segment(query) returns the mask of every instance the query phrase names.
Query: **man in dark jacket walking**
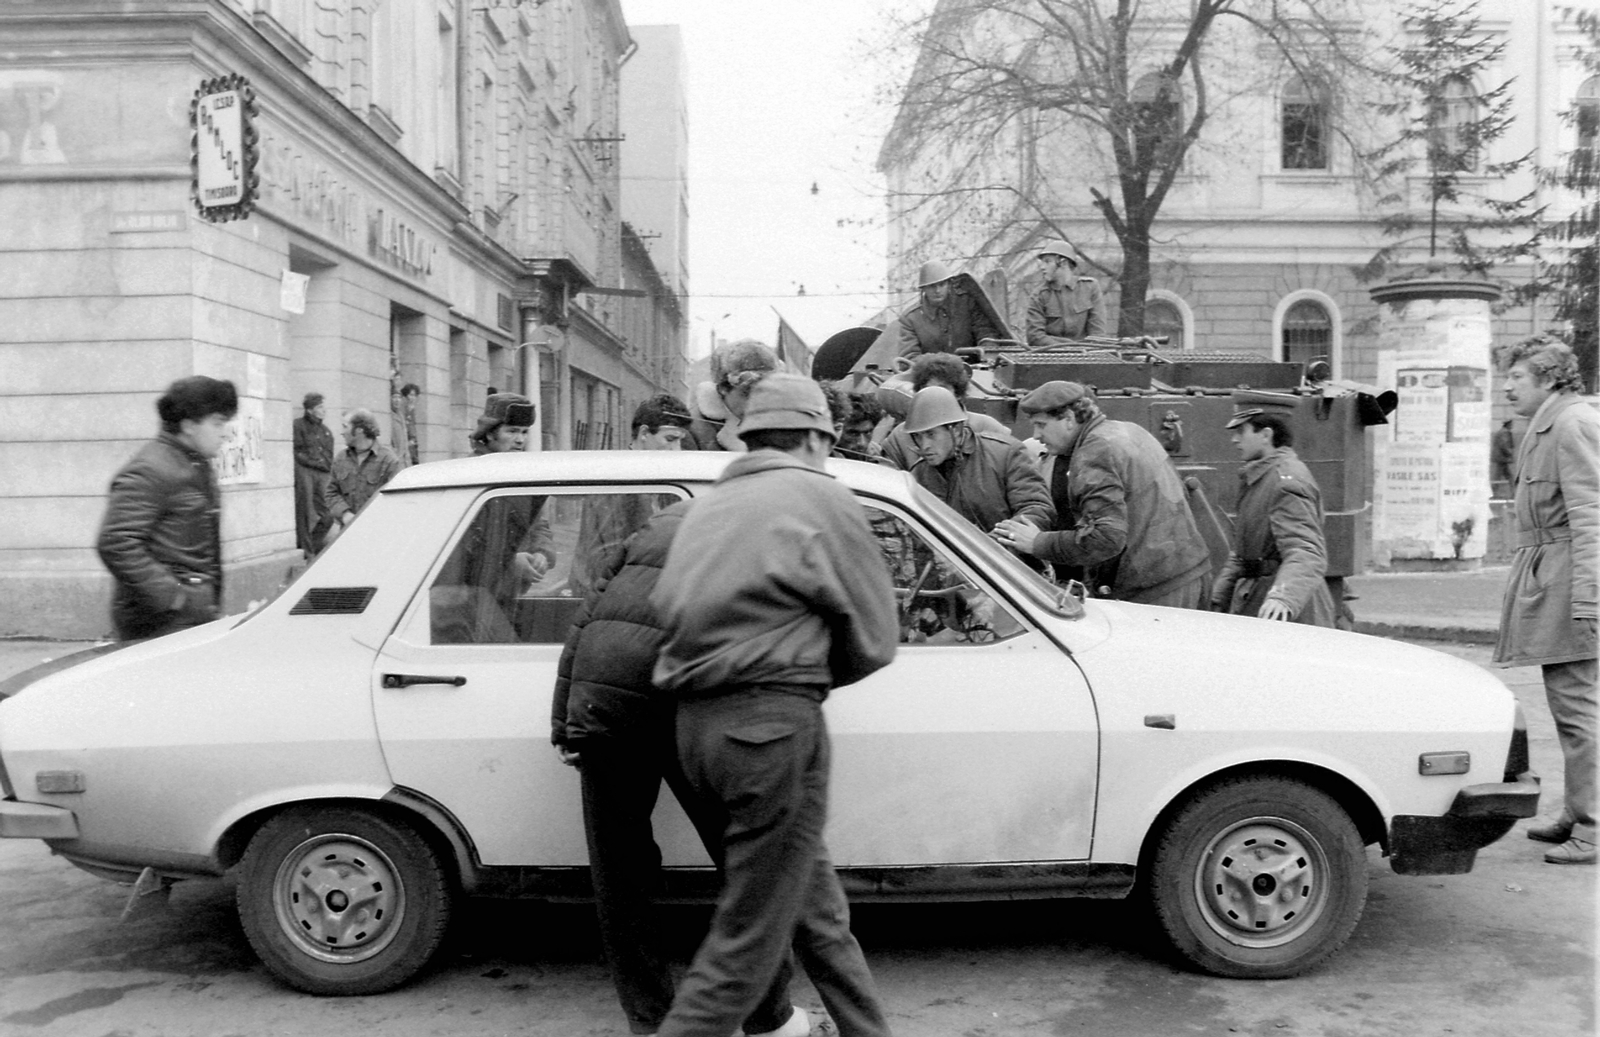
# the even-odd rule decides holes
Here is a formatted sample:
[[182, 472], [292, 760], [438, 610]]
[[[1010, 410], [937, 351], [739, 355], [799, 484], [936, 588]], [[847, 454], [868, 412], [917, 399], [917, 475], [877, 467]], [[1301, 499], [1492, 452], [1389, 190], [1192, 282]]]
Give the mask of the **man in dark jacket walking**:
[[[720, 862], [722, 830], [715, 811], [704, 808], [688, 786], [677, 761], [674, 731], [675, 699], [653, 687], [652, 672], [666, 634], [650, 599], [687, 505], [680, 503], [655, 514], [595, 576], [597, 583], [576, 616], [560, 660], [552, 708], [552, 741], [565, 761], [580, 770], [584, 821], [602, 943], [618, 995], [633, 1033], [655, 1034], [671, 1005], [674, 986], [651, 902], [660, 882], [661, 853], [652, 833], [651, 816], [664, 779], [695, 826], [713, 862]], [[810, 1031], [805, 1011], [791, 1005], [787, 989], [792, 969], [786, 958], [778, 976], [742, 1026], [746, 1034], [800, 1037]]]
[[155, 636], [218, 619], [223, 595], [220, 538], [220, 493], [211, 463], [229, 437], [227, 424], [238, 410], [234, 384], [200, 375], [174, 381], [156, 404], [163, 429], [114, 476], [97, 544], [99, 556], [116, 581], [111, 614], [119, 639], [128, 640]]
[[1202, 610], [1209, 602], [1210, 555], [1189, 506], [1182, 482], [1162, 446], [1151, 433], [1135, 423], [1110, 420], [1101, 412], [1085, 385], [1053, 380], [1030, 392], [1018, 406], [1029, 419], [1035, 436], [1049, 451], [1045, 470], [1058, 518], [1055, 531], [1042, 531], [1025, 519], [1007, 519], [997, 527], [1002, 542], [1041, 560], [1078, 569], [1094, 593], [1119, 600]]
[[334, 455], [333, 435], [324, 423], [325, 407], [323, 394], [310, 392], [303, 399], [303, 416], [293, 421], [293, 454], [295, 465], [295, 497], [297, 545], [308, 558], [316, 554], [326, 533], [333, 523], [325, 497]]
[[891, 662], [898, 638], [898, 618], [889, 573], [859, 503], [823, 469], [835, 435], [821, 388], [805, 377], [772, 373], [751, 390], [739, 430], [749, 448], [687, 512], [652, 597], [669, 633], [654, 672], [656, 684], [678, 697], [677, 746], [689, 783], [719, 814], [724, 866], [723, 886], [710, 928], [660, 1030], [661, 1037], [728, 1037], [761, 997], [792, 946], [843, 1037], [882, 1037], [889, 1032], [869, 971], [848, 925], [849, 909], [823, 840], [830, 750], [821, 705], [831, 689], [860, 680]]

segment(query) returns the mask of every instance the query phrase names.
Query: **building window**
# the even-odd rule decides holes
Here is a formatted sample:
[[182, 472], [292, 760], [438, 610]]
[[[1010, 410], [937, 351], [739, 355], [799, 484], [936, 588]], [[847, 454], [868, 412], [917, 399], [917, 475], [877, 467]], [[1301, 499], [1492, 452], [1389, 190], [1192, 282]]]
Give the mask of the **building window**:
[[[1168, 80], [1163, 72], [1151, 72], [1140, 77], [1133, 86], [1130, 96], [1134, 110], [1134, 141], [1139, 165], [1149, 167], [1161, 162], [1163, 152], [1176, 146], [1183, 131], [1183, 101], [1179, 85]], [[1163, 99], [1161, 87], [1164, 81], [1170, 84]]]
[[1600, 75], [1588, 79], [1580, 85], [1575, 99], [1577, 136], [1577, 145], [1580, 150], [1595, 151], [1600, 140]]
[[1454, 76], [1447, 79], [1436, 102], [1438, 108], [1436, 121], [1438, 154], [1434, 157], [1433, 166], [1440, 170], [1476, 171], [1479, 163], [1478, 150], [1470, 127], [1478, 117], [1478, 95], [1468, 80]]
[[1146, 335], [1157, 337], [1165, 336], [1168, 340], [1165, 349], [1170, 350], [1180, 350], [1188, 348], [1185, 340], [1183, 315], [1175, 303], [1165, 298], [1152, 298], [1147, 300], [1145, 309], [1144, 330]]
[[1332, 321], [1327, 309], [1319, 302], [1307, 298], [1294, 303], [1283, 316], [1281, 357], [1286, 362], [1304, 364], [1318, 357], [1331, 358], [1333, 344]]
[[1329, 168], [1328, 138], [1328, 105], [1324, 90], [1297, 77], [1286, 85], [1282, 94], [1281, 125], [1281, 167], [1286, 170], [1325, 170]]

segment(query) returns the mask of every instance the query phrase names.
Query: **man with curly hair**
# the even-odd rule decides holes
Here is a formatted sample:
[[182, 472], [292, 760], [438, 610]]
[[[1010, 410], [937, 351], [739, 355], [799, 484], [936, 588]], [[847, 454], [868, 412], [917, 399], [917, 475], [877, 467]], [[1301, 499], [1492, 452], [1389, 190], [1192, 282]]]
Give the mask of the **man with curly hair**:
[[1537, 336], [1496, 350], [1496, 364], [1505, 374], [1505, 398], [1528, 425], [1518, 452], [1514, 481], [1515, 553], [1503, 601], [1501, 629], [1494, 660], [1502, 666], [1540, 665], [1564, 760], [1564, 806], [1557, 820], [1528, 829], [1530, 839], [1557, 844], [1544, 855], [1549, 863], [1591, 865], [1596, 863], [1596, 714], [1597, 692], [1596, 600], [1600, 531], [1600, 413], [1580, 398], [1581, 382], [1576, 358], [1569, 346], [1549, 336]]

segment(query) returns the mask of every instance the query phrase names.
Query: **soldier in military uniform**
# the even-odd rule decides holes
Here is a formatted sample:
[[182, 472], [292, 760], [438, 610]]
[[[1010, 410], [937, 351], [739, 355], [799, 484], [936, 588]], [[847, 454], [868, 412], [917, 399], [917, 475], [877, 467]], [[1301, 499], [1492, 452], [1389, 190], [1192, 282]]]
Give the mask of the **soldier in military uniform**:
[[955, 353], [958, 349], [977, 347], [984, 339], [997, 339], [1006, 337], [977, 294], [982, 289], [967, 275], [953, 276], [944, 263], [934, 260], [923, 264], [919, 271], [918, 285], [921, 295], [920, 302], [899, 317], [899, 354], [908, 358], [935, 352]]
[[1294, 452], [1288, 420], [1293, 411], [1293, 399], [1272, 394], [1246, 392], [1234, 394], [1235, 412], [1227, 427], [1234, 430], [1232, 438], [1245, 463], [1240, 470], [1241, 489], [1235, 526], [1234, 547], [1213, 588], [1212, 607], [1218, 611], [1334, 628], [1337, 612], [1326, 582], [1327, 561], [1320, 490], [1307, 467]]
[[1025, 337], [1030, 348], [1041, 349], [1088, 337], [1100, 337], [1108, 334], [1105, 304], [1100, 287], [1093, 277], [1077, 275], [1078, 261], [1073, 248], [1064, 240], [1050, 240], [1039, 249], [1037, 257], [1044, 269], [1044, 282], [1029, 302]]

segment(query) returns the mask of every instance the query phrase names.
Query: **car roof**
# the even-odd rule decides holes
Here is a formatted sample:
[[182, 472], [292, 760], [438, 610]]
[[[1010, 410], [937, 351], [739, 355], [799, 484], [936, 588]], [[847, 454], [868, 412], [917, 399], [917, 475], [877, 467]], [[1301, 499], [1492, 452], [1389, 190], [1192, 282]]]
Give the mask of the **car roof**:
[[[592, 450], [576, 451], [508, 452], [420, 464], [404, 469], [383, 487], [383, 492], [531, 484], [572, 484], [652, 481], [706, 483], [714, 481], [738, 454], [722, 451], [666, 451]], [[894, 468], [854, 461], [829, 459], [828, 471], [853, 489], [901, 498], [908, 492], [909, 474]]]

